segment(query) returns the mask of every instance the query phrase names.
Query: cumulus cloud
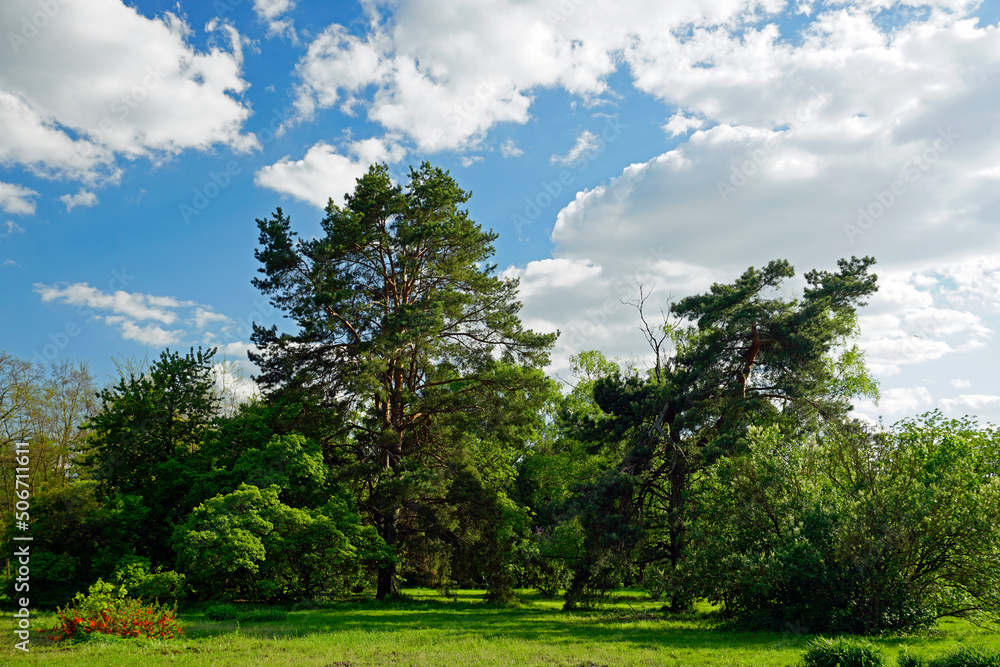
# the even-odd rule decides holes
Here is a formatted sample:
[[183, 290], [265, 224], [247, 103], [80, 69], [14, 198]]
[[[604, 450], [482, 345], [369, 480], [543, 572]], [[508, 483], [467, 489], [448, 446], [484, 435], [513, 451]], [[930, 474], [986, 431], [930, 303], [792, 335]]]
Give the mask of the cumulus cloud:
[[34, 214], [36, 207], [35, 200], [31, 197], [38, 196], [37, 192], [28, 188], [15, 184], [7, 183], [0, 181], [0, 209], [8, 213], [22, 215], [30, 215]]
[[95, 193], [82, 189], [75, 195], [66, 194], [59, 197], [59, 201], [65, 205], [68, 213], [77, 207], [93, 207], [98, 203], [98, 199]]
[[212, 322], [230, 322], [230, 318], [222, 314], [214, 312], [203, 307], [196, 307], [191, 321], [198, 329], [203, 329]]
[[0, 5], [0, 22], [8, 50], [0, 80], [0, 162], [20, 165], [43, 177], [66, 178], [91, 183], [114, 181], [121, 175], [117, 157], [160, 159], [188, 149], [204, 150], [220, 144], [242, 152], [259, 145], [255, 137], [241, 132], [250, 110], [239, 97], [248, 86], [242, 77], [241, 37], [231, 26], [215, 21], [204, 28], [218, 38], [219, 44], [199, 52], [188, 43], [192, 28], [170, 11], [152, 19], [117, 0], [60, 3], [41, 30], [26, 30], [24, 20], [40, 10], [35, 0], [11, 0]]
[[[344, 25], [332, 25], [315, 39], [298, 65], [298, 105], [304, 116], [338, 104], [346, 110], [364, 107], [370, 119], [413, 140], [421, 150], [429, 152], [477, 147], [491, 127], [498, 123], [527, 123], [535, 89], [559, 86], [577, 95], [592, 96], [606, 91], [605, 77], [617, 68], [615, 54], [628, 41], [624, 28], [618, 28], [623, 9], [605, 2], [589, 3], [587, 7], [572, 6], [571, 14], [553, 21], [550, 3], [524, 2], [445, 4], [428, 0], [394, 5], [391, 18], [380, 2], [368, 5], [371, 28], [364, 36], [353, 35]], [[612, 23], [605, 19], [609, 14], [617, 17]], [[655, 13], [662, 10], [643, 7]]]
[[380, 162], [395, 163], [405, 158], [405, 150], [397, 143], [373, 138], [351, 143], [346, 147], [345, 154], [326, 142], [320, 142], [311, 147], [301, 160], [291, 160], [288, 156], [273, 165], [266, 166], [255, 172], [255, 184], [299, 199], [324, 209], [330, 198], [338, 205], [344, 204], [344, 194], [354, 191], [356, 180], [364, 174], [372, 164]]
[[693, 129], [698, 129], [704, 126], [704, 121], [698, 118], [685, 116], [683, 112], [677, 112], [671, 116], [667, 123], [662, 128], [672, 136], [676, 136], [681, 134], [685, 134]]
[[150, 324], [141, 326], [122, 316], [112, 316], [104, 318], [107, 324], [119, 326], [124, 339], [133, 340], [143, 345], [160, 347], [175, 344], [182, 340], [185, 332], [181, 330], [166, 330], [156, 325]]
[[925, 387], [919, 386], [910, 388], [895, 388], [883, 392], [879, 404], [880, 410], [886, 414], [897, 415], [912, 415], [925, 410], [933, 404], [933, 398], [931, 392]]

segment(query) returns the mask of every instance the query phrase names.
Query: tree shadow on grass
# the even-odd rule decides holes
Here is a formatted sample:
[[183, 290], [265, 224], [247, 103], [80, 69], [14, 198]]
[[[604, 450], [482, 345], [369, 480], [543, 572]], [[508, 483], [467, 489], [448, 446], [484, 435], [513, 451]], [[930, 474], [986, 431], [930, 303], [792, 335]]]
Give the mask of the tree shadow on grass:
[[386, 602], [372, 601], [337, 603], [291, 612], [285, 621], [255, 624], [228, 622], [213, 623], [193, 619], [185, 625], [189, 638], [229, 633], [238, 629], [242, 635], [270, 639], [341, 633], [423, 633], [430, 637], [449, 641], [465, 639], [491, 640], [499, 638], [556, 645], [595, 643], [608, 644], [618, 643], [641, 649], [680, 649], [747, 650], [803, 647], [810, 637], [802, 634], [773, 632], [741, 632], [717, 629], [706, 615], [663, 616], [657, 613], [655, 604], [628, 597], [618, 605], [636, 603], [641, 613], [614, 613], [615, 606], [583, 611], [564, 612], [557, 603], [542, 601], [515, 608], [494, 606], [483, 602], [481, 592], [462, 591], [450, 599], [422, 596]]

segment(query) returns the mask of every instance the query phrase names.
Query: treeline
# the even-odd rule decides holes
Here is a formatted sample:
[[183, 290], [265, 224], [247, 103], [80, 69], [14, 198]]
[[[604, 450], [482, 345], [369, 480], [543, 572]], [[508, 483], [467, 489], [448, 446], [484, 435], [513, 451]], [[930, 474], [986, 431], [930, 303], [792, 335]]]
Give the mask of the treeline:
[[780, 260], [672, 304], [654, 321], [642, 288], [632, 306], [653, 360], [648, 369], [622, 365], [593, 350], [572, 358], [574, 385], [565, 393], [542, 372], [556, 337], [525, 329], [518, 316], [517, 282], [500, 278], [490, 260], [496, 235], [482, 230], [461, 207], [469, 198], [447, 173], [423, 164], [405, 186], [393, 184], [384, 165], [371, 168], [342, 207], [329, 204], [320, 237], [299, 239], [281, 210], [259, 223], [261, 276], [252, 282], [295, 324], [291, 331], [255, 328], [261, 397], [225, 410], [213, 375], [214, 351], [170, 352], [103, 389], [73, 417], [81, 426], [53, 457], [33, 459], [33, 475], [61, 460], [62, 478], [34, 486], [32, 586], [39, 601], [58, 604], [99, 578], [124, 584], [138, 595], [163, 599], [288, 601], [354, 595], [397, 596], [401, 585], [485, 587], [489, 601], [511, 602], [518, 587], [531, 586], [549, 597], [564, 593], [567, 608], [593, 605], [615, 587], [638, 585], [676, 611], [708, 598], [728, 618], [747, 626], [813, 631], [877, 632], [925, 627], [942, 615], [996, 615], [1000, 605], [1000, 536], [992, 524], [1000, 509], [1000, 433], [936, 413], [877, 429], [851, 418], [851, 400], [879, 394], [856, 345], [856, 311], [877, 288], [871, 258], [840, 260], [836, 271], [809, 271], [799, 297], [782, 295], [793, 268]]

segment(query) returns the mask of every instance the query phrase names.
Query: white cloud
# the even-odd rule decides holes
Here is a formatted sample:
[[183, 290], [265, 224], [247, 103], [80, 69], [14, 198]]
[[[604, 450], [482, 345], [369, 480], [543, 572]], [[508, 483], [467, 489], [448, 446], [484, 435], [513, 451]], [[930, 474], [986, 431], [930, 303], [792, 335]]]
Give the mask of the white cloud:
[[287, 157], [272, 165], [266, 166], [255, 172], [255, 184], [289, 195], [323, 209], [331, 197], [338, 206], [344, 203], [343, 195], [354, 191], [356, 180], [364, 174], [372, 164], [380, 162], [395, 163], [403, 159], [405, 152], [397, 143], [372, 138], [348, 144], [347, 151], [352, 157], [338, 152], [336, 148], [325, 142], [320, 142], [311, 147], [302, 159], [294, 161]]
[[30, 189], [16, 184], [7, 183], [0, 181], [0, 210], [11, 214], [30, 215], [34, 214], [36, 207], [35, 201], [31, 198], [39, 194], [35, 191]]
[[12, 235], [16, 233], [24, 233], [24, 229], [16, 223], [8, 220], [5, 223], [3, 227], [5, 231], [3, 236], [8, 236]]
[[993, 408], [1000, 407], [1000, 396], [995, 395], [973, 394], [962, 394], [953, 399], [941, 399], [940, 404], [945, 411], [951, 412], [955, 412], [963, 410], [968, 410], [973, 413], [978, 412], [986, 408]]
[[152, 324], [141, 326], [121, 316], [105, 317], [105, 322], [110, 325], [117, 325], [121, 328], [122, 337], [127, 340], [133, 340], [144, 345], [161, 347], [176, 344], [182, 340], [185, 332], [181, 330], [173, 330], [169, 331]]
[[[426, 0], [394, 5], [391, 18], [378, 13], [377, 4], [368, 5], [371, 30], [364, 36], [353, 35], [342, 25], [332, 25], [314, 40], [296, 72], [301, 81], [297, 104], [304, 115], [339, 104], [347, 110], [363, 105], [369, 118], [390, 131], [407, 135], [424, 152], [477, 147], [489, 129], [500, 122], [527, 123], [534, 90], [559, 85], [575, 95], [592, 96], [606, 91], [605, 77], [617, 68], [616, 55], [627, 41], [623, 8], [602, 2], [583, 7], [572, 6], [568, 19], [553, 20], [554, 5], [544, 2], [465, 3], [457, 5]], [[651, 7], [637, 7], [638, 13], [656, 11]]]
[[74, 208], [79, 206], [86, 207], [94, 207], [98, 202], [98, 198], [93, 192], [82, 189], [75, 195], [66, 194], [58, 198], [66, 207], [68, 212]]
[[553, 155], [550, 159], [552, 163], [567, 165], [573, 164], [582, 158], [595, 155], [599, 149], [600, 144], [598, 136], [588, 130], [584, 130], [576, 140], [572, 148], [564, 155]]
[[187, 149], [205, 149], [222, 144], [243, 152], [259, 144], [254, 136], [240, 133], [251, 110], [238, 98], [249, 85], [241, 78], [242, 61], [241, 38], [231, 26], [212, 21], [205, 29], [218, 35], [225, 45], [197, 51], [187, 42], [192, 30], [180, 17], [168, 12], [157, 18], [148, 18], [117, 0], [57, 3], [45, 25], [36, 31], [25, 31], [24, 19], [40, 11], [36, 0], [9, 0], [0, 5], [0, 33], [5, 34], [7, 51], [0, 80], [0, 162], [21, 165], [40, 175], [88, 182], [116, 180], [120, 174], [116, 158], [147, 156], [157, 160]]
[[226, 361], [215, 364], [212, 368], [212, 374], [219, 394], [225, 403], [227, 399], [241, 404], [258, 398], [262, 395], [259, 387], [245, 372], [248, 363], [239, 361]]
[[171, 309], [192, 304], [189, 302], [181, 302], [171, 297], [160, 297], [137, 293], [130, 293], [120, 290], [110, 294], [90, 286], [86, 283], [77, 283], [61, 287], [36, 283], [33, 287], [41, 296], [43, 302], [55, 301], [70, 305], [81, 306], [94, 309], [107, 310], [134, 320], [152, 319], [165, 324], [172, 324], [177, 318], [177, 314]]
[[962, 389], [967, 388], [971, 386], [971, 381], [964, 379], [955, 378], [950, 381], [951, 387], [958, 389]]
[[254, 0], [253, 6], [256, 14], [261, 21], [268, 23], [268, 35], [286, 35], [294, 40], [295, 34], [292, 20], [281, 17], [295, 8], [295, 0]]
[[460, 160], [463, 167], [467, 168], [478, 162], [485, 160], [482, 156], [475, 155], [473, 156], [462, 156]]
[[196, 307], [192, 321], [195, 327], [202, 329], [212, 322], [231, 322], [230, 318], [226, 316], [201, 307]]
[[516, 142], [513, 139], [509, 138], [500, 144], [501, 155], [506, 158], [515, 157], [520, 157], [524, 155], [524, 151], [517, 146]]
[[694, 117], [688, 117], [682, 112], [677, 112], [671, 116], [667, 123], [662, 128], [672, 136], [684, 134], [693, 129], [699, 129], [704, 126], [704, 121]]
[[933, 398], [931, 393], [926, 387], [918, 386], [919, 387], [890, 389], [883, 392], [879, 404], [880, 412], [887, 415], [909, 415], [918, 413], [933, 405]]
[[[560, 331], [549, 370], [565, 376], [569, 367], [569, 357], [583, 350], [599, 349], [610, 357], [646, 359], [649, 351], [638, 329], [638, 313], [632, 304], [639, 296], [640, 285], [645, 294], [650, 296], [645, 305], [647, 317], [655, 323], [666, 308], [673, 288], [683, 288], [685, 294], [702, 291], [721, 278], [705, 269], [681, 262], [670, 260], [664, 246], [649, 246], [641, 253], [605, 267], [585, 258], [577, 259], [558, 258], [534, 261], [522, 267], [508, 267], [501, 276], [520, 279], [519, 295], [524, 305], [521, 315], [525, 325], [539, 331]], [[678, 290], [673, 292], [674, 297], [681, 296]]]
[[248, 351], [256, 353], [260, 351], [258, 347], [252, 343], [238, 341], [224, 344], [218, 345], [218, 354], [223, 356], [232, 357], [246, 358]]
[[[108, 293], [84, 283], [49, 285], [35, 283], [34, 288], [44, 303], [57, 303], [76, 307], [76, 313], [83, 317], [102, 322], [119, 330], [123, 339], [150, 346], [175, 345], [191, 338], [202, 339], [206, 344], [218, 346], [222, 354], [246, 358], [247, 349], [256, 350], [254, 345], [234, 341], [233, 320], [205, 305], [169, 296], [130, 293], [123, 290]], [[208, 330], [214, 326], [220, 326], [217, 331]], [[220, 338], [230, 342], [220, 344]]]

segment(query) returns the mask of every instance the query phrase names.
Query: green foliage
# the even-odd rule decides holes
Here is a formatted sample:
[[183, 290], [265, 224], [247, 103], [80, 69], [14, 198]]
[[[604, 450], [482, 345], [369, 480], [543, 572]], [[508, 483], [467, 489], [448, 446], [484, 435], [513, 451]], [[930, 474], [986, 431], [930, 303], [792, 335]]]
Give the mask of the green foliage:
[[142, 557], [131, 555], [121, 559], [115, 569], [113, 580], [117, 585], [128, 591], [131, 596], [141, 600], [176, 605], [185, 599], [189, 592], [185, 576], [172, 570], [151, 572], [149, 559]]
[[296, 433], [282, 436], [274, 435], [263, 448], [250, 450], [238, 459], [234, 467], [234, 477], [241, 482], [263, 488], [273, 485], [280, 487], [282, 499], [294, 507], [314, 507], [323, 504], [323, 499], [328, 495], [327, 472], [320, 445]]
[[173, 558], [168, 546], [171, 525], [182, 518], [191, 507], [182, 502], [203, 471], [190, 462], [213, 431], [219, 402], [212, 373], [214, 348], [203, 352], [200, 348], [185, 355], [167, 350], [142, 375], [130, 374], [99, 393], [101, 408], [87, 422], [90, 450], [85, 463], [99, 483], [99, 498], [134, 495], [141, 497], [147, 510], [144, 526], [131, 540], [140, 552], [157, 564], [168, 564]]
[[526, 578], [531, 584], [544, 598], [552, 599], [569, 585], [572, 574], [572, 564], [582, 556], [583, 537], [582, 528], [578, 519], [573, 518], [568, 521], [556, 524], [550, 528], [536, 527], [531, 537], [535, 548], [530, 554], [526, 570]]
[[[454, 512], [440, 507], [455, 471], [471, 463], [491, 467], [490, 476], [507, 477], [531, 418], [514, 406], [533, 404], [532, 391], [548, 384], [541, 371], [556, 336], [524, 330], [518, 317], [517, 281], [500, 279], [489, 262], [496, 234], [482, 230], [461, 207], [470, 198], [445, 171], [424, 164], [411, 171], [408, 185], [393, 185], [386, 165], [375, 165], [360, 179], [342, 208], [331, 202], [322, 221], [323, 236], [300, 240], [280, 209], [268, 220], [258, 220], [261, 246], [256, 253], [262, 275], [252, 282], [297, 325], [297, 333], [279, 335], [276, 328], [255, 328], [253, 339], [262, 352], [251, 357], [263, 371], [258, 379], [269, 399], [322, 407], [332, 418], [324, 437], [342, 440], [340, 479], [355, 487], [359, 506], [387, 545], [401, 552], [439, 548], [449, 538], [448, 519]], [[398, 595], [396, 558], [379, 563], [378, 597]]]
[[919, 629], [946, 615], [982, 614], [995, 617], [998, 609], [997, 586], [1000, 581], [1000, 538], [992, 527], [1000, 506], [997, 455], [1000, 433], [965, 420], [945, 420], [936, 412], [901, 423], [886, 432], [869, 432], [857, 426], [827, 433], [818, 441], [797, 442], [783, 437], [776, 428], [751, 432], [746, 453], [721, 461], [701, 484], [699, 513], [691, 531], [693, 556], [686, 571], [701, 593], [722, 603], [730, 616], [753, 626], [795, 630], [870, 633]]
[[205, 608], [204, 615], [208, 618], [215, 621], [226, 621], [238, 619], [240, 612], [236, 606], [229, 604], [213, 604]]
[[187, 573], [202, 599], [244, 599], [273, 600], [339, 593], [358, 585], [363, 575], [362, 563], [391, 556], [372, 529], [361, 527], [360, 519], [344, 500], [335, 498], [320, 510], [303, 510], [284, 505], [279, 498], [280, 489], [276, 484], [262, 490], [250, 485], [241, 485], [237, 491], [210, 499], [195, 509], [174, 531], [174, 545], [179, 566]]
[[881, 650], [868, 642], [853, 638], [843, 638], [829, 639], [821, 637], [810, 642], [802, 661], [802, 667], [884, 667], [885, 659]]
[[[593, 399], [605, 416], [599, 420], [583, 420], [582, 438], [597, 443], [622, 442], [623, 455], [602, 474], [579, 485], [574, 510], [584, 525], [586, 556], [580, 560], [567, 598], [571, 604], [603, 586], [597, 582], [616, 569], [624, 571], [632, 557], [643, 562], [667, 562], [676, 571], [667, 585], [673, 609], [689, 605], [693, 596], [684, 588], [681, 568], [685, 557], [693, 479], [720, 458], [742, 451], [748, 427], [779, 424], [788, 434], [818, 428], [821, 423], [840, 420], [849, 412], [851, 395], [872, 391], [855, 352], [837, 354], [855, 333], [855, 310], [876, 289], [875, 276], [868, 274], [873, 258], [839, 260], [837, 272], [811, 271], [805, 274], [806, 286], [800, 299], [773, 296], [783, 281], [795, 274], [787, 261], [776, 260], [759, 270], [751, 267], [731, 285], [714, 284], [709, 292], [679, 300], [670, 311], [680, 321], [657, 327], [646, 321], [643, 311], [646, 295], [636, 301], [645, 334], [656, 356], [654, 368], [645, 378], [633, 372], [600, 379], [593, 386]], [[673, 343], [673, 354], [665, 355], [667, 338]]]
[[980, 648], [965, 646], [954, 652], [932, 659], [921, 658], [908, 653], [901, 653], [898, 659], [898, 667], [1000, 667], [1000, 651], [990, 651]]
[[91, 455], [88, 462], [106, 492], [149, 493], [159, 488], [157, 481], [161, 465], [181, 454], [193, 452], [200, 448], [210, 430], [217, 411], [217, 403], [211, 371], [215, 349], [192, 351], [185, 355], [165, 350], [144, 375], [123, 377], [114, 385], [99, 392], [101, 403], [100, 411], [89, 419], [86, 426], [91, 430]]
[[1000, 651], [988, 651], [980, 648], [964, 647], [952, 653], [923, 663], [920, 667], [1000, 667]]
[[50, 637], [53, 641], [84, 640], [97, 635], [110, 635], [122, 638], [139, 638], [172, 639], [184, 633], [176, 618], [176, 607], [168, 608], [157, 603], [151, 605], [130, 597], [124, 587], [110, 584], [99, 579], [90, 588], [86, 594], [80, 593], [75, 596], [72, 604], [57, 611], [59, 624], [50, 630]]

